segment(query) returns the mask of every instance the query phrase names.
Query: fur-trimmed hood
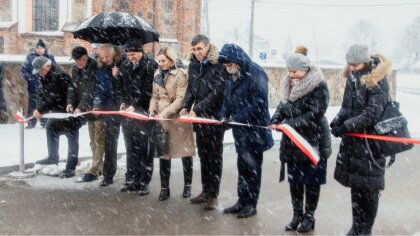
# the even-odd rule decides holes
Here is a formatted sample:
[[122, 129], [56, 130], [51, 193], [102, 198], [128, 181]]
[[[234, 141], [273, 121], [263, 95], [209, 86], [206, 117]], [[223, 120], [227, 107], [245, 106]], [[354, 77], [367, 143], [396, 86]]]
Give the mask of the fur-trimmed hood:
[[[210, 63], [212, 64], [216, 64], [218, 63], [218, 59], [219, 53], [218, 48], [214, 45], [210, 43], [209, 46], [210, 46], [207, 57]], [[193, 62], [193, 60], [196, 60], [194, 55], [193, 52], [190, 52], [187, 57], [188, 61]]]
[[[380, 81], [385, 78], [392, 73], [392, 67], [391, 63], [387, 58], [380, 54], [374, 54], [370, 56], [372, 57], [371, 63], [372, 67], [373, 68], [371, 72], [367, 74], [362, 76], [360, 80], [364, 86], [365, 85], [368, 89], [371, 89], [376, 86], [379, 82]], [[351, 73], [350, 66], [348, 65], [347, 64], [343, 71], [343, 76], [347, 78], [349, 78]]]
[[323, 75], [319, 68], [315, 67], [316, 66], [311, 66], [309, 71], [301, 80], [299, 84], [294, 87], [291, 87], [291, 79], [289, 75], [285, 76], [282, 80], [281, 83], [280, 98], [281, 102], [285, 102], [289, 101], [293, 102], [306, 95], [315, 89], [324, 79]]

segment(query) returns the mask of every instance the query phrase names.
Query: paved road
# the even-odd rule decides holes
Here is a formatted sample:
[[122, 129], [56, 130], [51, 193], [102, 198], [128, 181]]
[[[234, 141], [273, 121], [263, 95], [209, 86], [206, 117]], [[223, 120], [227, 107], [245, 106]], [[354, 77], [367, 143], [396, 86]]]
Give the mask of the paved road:
[[[106, 188], [98, 188], [99, 181], [85, 184], [75, 183], [75, 179], [62, 179], [38, 175], [37, 177], [24, 181], [13, 181], [3, 178], [0, 182], [0, 234], [201, 234], [214, 235], [227, 234], [231, 235], [242, 234], [286, 234], [283, 226], [291, 220], [292, 210], [287, 183], [278, 183], [279, 171], [278, 146], [266, 153], [263, 168], [263, 182], [257, 216], [246, 219], [237, 219], [233, 216], [223, 214], [221, 209], [234, 203], [236, 199], [236, 181], [237, 177], [235, 153], [232, 147], [225, 148], [224, 169], [218, 210], [208, 212], [203, 211], [201, 206], [191, 205], [188, 200], [181, 197], [182, 183], [181, 160], [174, 160], [171, 181], [171, 198], [164, 202], [158, 202], [159, 186], [159, 175], [156, 167], [153, 178], [151, 195], [140, 197], [134, 194], [120, 193], [118, 190], [123, 180], [124, 170], [118, 170], [115, 184]], [[420, 162], [420, 148], [416, 148], [398, 157], [396, 163], [386, 173], [386, 190], [382, 193], [378, 215], [373, 231], [374, 234], [389, 235], [411, 235], [420, 231], [420, 206], [419, 202], [420, 192], [419, 170]], [[351, 219], [350, 190], [339, 185], [332, 177], [338, 145], [335, 143], [333, 154], [329, 161], [328, 183], [322, 188], [319, 206], [316, 215], [316, 227], [312, 234], [333, 235], [345, 234], [350, 227]], [[199, 162], [195, 158], [194, 171], [193, 196], [200, 191]]]

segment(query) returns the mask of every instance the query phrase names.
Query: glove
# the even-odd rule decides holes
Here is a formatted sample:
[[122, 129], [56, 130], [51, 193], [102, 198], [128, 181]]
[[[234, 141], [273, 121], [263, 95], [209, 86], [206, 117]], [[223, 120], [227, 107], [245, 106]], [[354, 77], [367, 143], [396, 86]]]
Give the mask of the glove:
[[330, 124], [330, 128], [332, 129], [336, 129], [340, 126], [339, 121], [337, 118], [334, 118]]
[[345, 135], [347, 132], [347, 130], [345, 126], [343, 125], [341, 125], [341, 126], [333, 128], [331, 132], [332, 132], [332, 134], [336, 137], [341, 137], [345, 136]]

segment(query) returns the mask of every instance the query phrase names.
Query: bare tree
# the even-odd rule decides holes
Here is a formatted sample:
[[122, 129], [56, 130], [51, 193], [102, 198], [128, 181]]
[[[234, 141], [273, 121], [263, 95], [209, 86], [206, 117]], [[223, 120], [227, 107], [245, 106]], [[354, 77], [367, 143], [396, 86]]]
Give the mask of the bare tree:
[[375, 29], [372, 23], [366, 20], [362, 19], [359, 19], [351, 29], [349, 33], [349, 40], [351, 40], [350, 44], [354, 44], [354, 43], [367, 45], [370, 49], [371, 51], [375, 51], [377, 44], [375, 37], [376, 36]]

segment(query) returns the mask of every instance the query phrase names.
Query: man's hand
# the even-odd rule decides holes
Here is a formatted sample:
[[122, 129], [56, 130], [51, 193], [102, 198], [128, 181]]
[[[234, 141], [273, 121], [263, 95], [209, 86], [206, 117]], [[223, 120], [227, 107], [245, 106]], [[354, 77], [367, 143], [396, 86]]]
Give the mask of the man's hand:
[[120, 110], [123, 111], [127, 108], [126, 107], [125, 103], [122, 103], [120, 106]]
[[115, 79], [118, 75], [119, 71], [117, 67], [115, 65], [112, 69], [112, 74]]
[[149, 117], [155, 117], [156, 113], [155, 111], [150, 111], [149, 113]]
[[129, 106], [129, 107], [125, 109], [125, 111], [130, 112], [134, 112], [135, 110], [136, 109], [132, 106]]
[[36, 119], [39, 120], [42, 118], [42, 114], [36, 109], [36, 111], [35, 109], [32, 116]]
[[188, 114], [187, 109], [186, 110], [185, 108], [181, 110], [180, 113], [181, 116], [186, 115]]
[[72, 105], [70, 104], [68, 104], [66, 108], [67, 113], [73, 113], [74, 111], [74, 109]]
[[192, 117], [196, 117], [197, 116], [195, 112], [194, 111], [190, 111], [190, 113], [188, 115]]
[[76, 115], [82, 112], [81, 111], [79, 108], [76, 108], [73, 113], [74, 114]]

